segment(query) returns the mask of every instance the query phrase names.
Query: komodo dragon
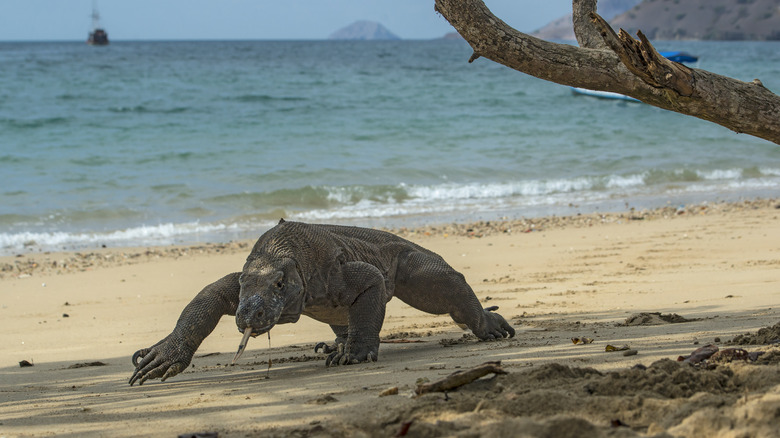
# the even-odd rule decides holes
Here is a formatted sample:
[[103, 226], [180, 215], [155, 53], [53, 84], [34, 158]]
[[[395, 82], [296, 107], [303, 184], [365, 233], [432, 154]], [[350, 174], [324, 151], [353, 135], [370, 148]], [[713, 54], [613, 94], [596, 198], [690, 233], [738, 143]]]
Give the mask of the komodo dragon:
[[249, 337], [266, 333], [277, 324], [296, 322], [302, 314], [328, 324], [336, 335], [335, 345], [317, 344], [328, 354], [326, 366], [377, 361], [380, 341], [379, 335], [384, 319], [386, 304], [394, 295], [414, 308], [433, 314], [449, 314], [455, 322], [468, 327], [481, 341], [514, 336], [515, 331], [494, 308], [484, 309], [462, 275], [451, 267], [437, 254], [391, 233], [358, 227], [308, 224], [281, 220], [279, 224], [262, 235], [252, 249], [241, 272], [232, 273], [205, 287], [183, 310], [173, 331], [155, 345], [138, 351], [131, 357], [136, 370], [128, 382], [142, 384], [148, 379], [159, 378], [163, 381], [185, 370], [202, 341], [211, 333], [223, 314], [235, 315], [238, 329], [244, 334], [239, 353]]

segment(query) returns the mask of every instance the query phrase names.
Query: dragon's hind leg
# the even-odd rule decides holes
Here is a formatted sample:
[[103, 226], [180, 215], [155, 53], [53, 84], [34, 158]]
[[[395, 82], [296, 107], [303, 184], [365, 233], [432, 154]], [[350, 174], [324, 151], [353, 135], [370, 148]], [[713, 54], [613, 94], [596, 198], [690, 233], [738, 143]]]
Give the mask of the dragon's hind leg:
[[449, 314], [456, 323], [465, 325], [480, 339], [487, 340], [514, 336], [515, 331], [500, 314], [492, 312], [495, 308], [483, 309], [476, 296], [462, 274], [455, 270], [435, 253], [412, 251], [402, 256], [398, 263], [394, 295], [414, 308], [433, 314]]

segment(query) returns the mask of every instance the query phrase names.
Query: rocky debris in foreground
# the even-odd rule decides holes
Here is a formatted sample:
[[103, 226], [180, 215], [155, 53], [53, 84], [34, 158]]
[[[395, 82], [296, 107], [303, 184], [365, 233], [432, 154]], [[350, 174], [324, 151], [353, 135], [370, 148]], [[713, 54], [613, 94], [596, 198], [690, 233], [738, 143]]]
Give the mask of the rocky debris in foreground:
[[730, 344], [739, 345], [760, 345], [771, 344], [780, 345], [780, 322], [773, 326], [760, 329], [754, 334], [749, 333], [738, 335], [729, 342]]
[[536, 437], [569, 436], [575, 429], [578, 437], [618, 436], [622, 437], [657, 436], [719, 436], [726, 433], [736, 436], [774, 436], [780, 417], [780, 399], [773, 388], [780, 384], [780, 355], [772, 355], [776, 360], [761, 365], [736, 363], [704, 368], [667, 359], [658, 361], [647, 367], [640, 365], [624, 370], [603, 373], [591, 368], [570, 367], [553, 363], [490, 378], [483, 378], [452, 392], [421, 395], [412, 399], [399, 399], [365, 415], [336, 419], [301, 427], [260, 431], [257, 436], [280, 437], [321, 436], [325, 432], [348, 436], [469, 437], [494, 436], [514, 436], [522, 429], [523, 436]]

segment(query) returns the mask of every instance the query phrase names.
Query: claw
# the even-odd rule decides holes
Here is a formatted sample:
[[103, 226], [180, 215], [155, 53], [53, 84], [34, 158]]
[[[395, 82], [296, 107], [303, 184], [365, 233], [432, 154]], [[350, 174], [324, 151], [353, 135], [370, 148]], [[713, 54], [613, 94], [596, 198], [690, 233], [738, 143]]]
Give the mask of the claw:
[[342, 365], [346, 355], [345, 352], [345, 345], [342, 343], [338, 343], [336, 350], [329, 354], [326, 360], [326, 367], [332, 366]]
[[320, 352], [319, 350], [321, 349], [323, 353], [329, 353], [329, 347], [326, 342], [321, 342], [317, 344], [316, 344], [314, 348], [314, 353], [318, 353]]
[[239, 358], [243, 353], [248, 343], [248, 339], [252, 334], [252, 327], [246, 327], [243, 334], [243, 337], [238, 347], [238, 349], [232, 361], [231, 365], [234, 365]]
[[130, 381], [129, 382], [130, 386], [133, 386], [137, 381], [140, 387], [146, 379], [147, 378], [140, 368], [137, 368], [131, 377]]
[[[144, 376], [144, 370], [151, 359], [148, 355], [152, 349], [147, 348], [136, 351], [133, 355], [131, 359], [132, 363], [136, 367], [128, 383], [132, 386], [136, 381], [139, 381], [139, 387], [143, 381], [142, 376]], [[140, 358], [141, 360], [140, 364], [137, 362]]]
[[181, 371], [181, 367], [179, 364], [175, 364], [171, 366], [171, 367], [167, 369], [165, 373], [161, 378], [161, 382], [163, 382], [168, 378], [174, 376], [180, 372]]
[[131, 360], [133, 364], [137, 369], [138, 365], [138, 362], [137, 362], [139, 358], [143, 358], [147, 353], [148, 355], [149, 349], [142, 349], [135, 352], [132, 357]]

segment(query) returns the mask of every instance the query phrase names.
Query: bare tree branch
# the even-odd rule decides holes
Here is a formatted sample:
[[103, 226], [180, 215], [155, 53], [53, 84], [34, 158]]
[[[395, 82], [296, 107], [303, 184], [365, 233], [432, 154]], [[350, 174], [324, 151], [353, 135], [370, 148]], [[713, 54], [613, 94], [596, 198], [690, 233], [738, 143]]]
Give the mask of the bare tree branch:
[[666, 59], [657, 52], [641, 31], [638, 34], [640, 41], [635, 40], [621, 29], [619, 35], [615, 34], [613, 30], [603, 18], [594, 12], [590, 12], [591, 21], [600, 29], [603, 40], [609, 48], [615, 52], [626, 67], [641, 80], [655, 88], [664, 88], [676, 91], [679, 95], [689, 97], [693, 95], [694, 90], [692, 70], [684, 65]]
[[[745, 133], [780, 144], [780, 97], [768, 90], [757, 80], [749, 83], [715, 74], [704, 70], [688, 68], [661, 57], [642, 33], [637, 41], [622, 30], [618, 36], [606, 22], [594, 12], [596, 0], [573, 0], [575, 31], [581, 47], [553, 43], [529, 36], [514, 29], [492, 14], [481, 0], [435, 0], [435, 9], [446, 18], [474, 50], [470, 62], [481, 56], [535, 77], [565, 85], [625, 94], [657, 107], [689, 115], [716, 123], [739, 133]], [[601, 37], [601, 43], [596, 42], [595, 33]]]
[[599, 29], [596, 28], [590, 18], [590, 14], [596, 12], [597, 0], [573, 0], [573, 16], [572, 14], [574, 32], [579, 45], [583, 48], [600, 49], [608, 49], [607, 44], [601, 36]]

